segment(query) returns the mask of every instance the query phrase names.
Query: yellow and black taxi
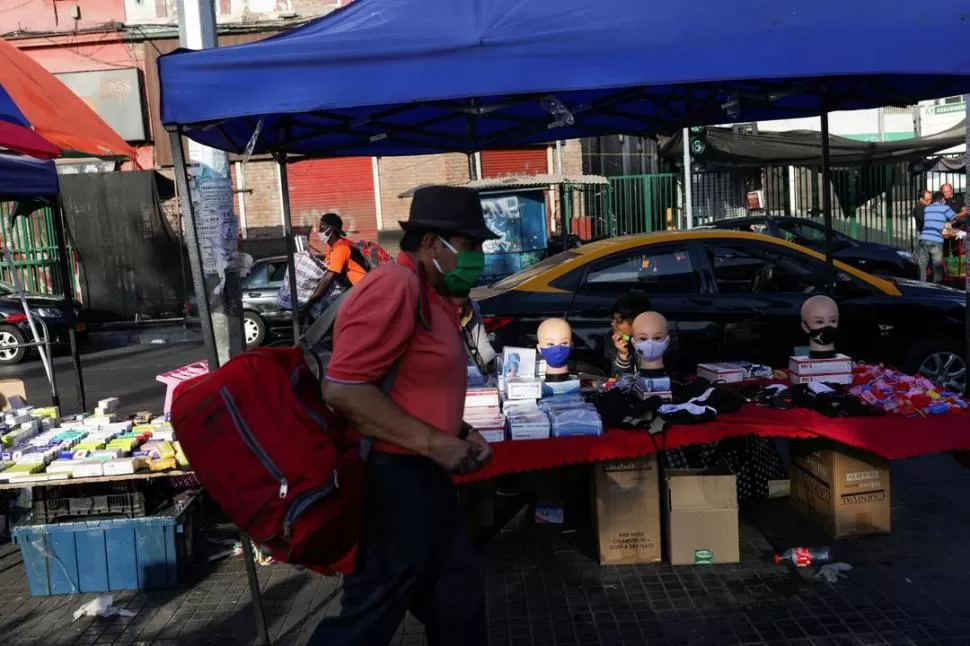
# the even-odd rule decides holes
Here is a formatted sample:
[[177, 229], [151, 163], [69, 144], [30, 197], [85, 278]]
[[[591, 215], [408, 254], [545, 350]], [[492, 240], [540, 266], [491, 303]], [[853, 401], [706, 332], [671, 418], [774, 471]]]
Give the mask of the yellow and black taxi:
[[[638, 289], [649, 296], [653, 309], [665, 315], [670, 325], [672, 344], [667, 367], [691, 373], [699, 362], [745, 360], [785, 367], [794, 348], [808, 343], [800, 324], [800, 307], [807, 296], [824, 291], [824, 255], [772, 236], [746, 232], [694, 230], [651, 233], [599, 241], [551, 256], [522, 271], [473, 292], [487, 326], [497, 345], [535, 346], [537, 324], [546, 317], [564, 317], [574, 331], [574, 357], [580, 370], [605, 369], [604, 347], [614, 301], [627, 292]], [[837, 349], [857, 359], [891, 364], [913, 373], [920, 372], [946, 388], [965, 388], [966, 372], [964, 336], [966, 316], [965, 294], [956, 290], [898, 278], [881, 278], [836, 261], [836, 287], [833, 296], [839, 303], [841, 319]]]

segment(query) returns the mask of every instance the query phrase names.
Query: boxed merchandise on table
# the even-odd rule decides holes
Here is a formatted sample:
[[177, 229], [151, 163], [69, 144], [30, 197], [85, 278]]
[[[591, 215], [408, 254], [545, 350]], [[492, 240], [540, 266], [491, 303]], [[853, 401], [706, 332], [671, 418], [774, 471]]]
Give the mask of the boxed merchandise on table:
[[891, 494], [889, 464], [885, 459], [844, 446], [835, 447], [809, 442], [791, 442], [792, 459], [790, 500], [793, 507], [834, 538], [891, 532]]
[[595, 436], [603, 435], [603, 425], [599, 414], [594, 405], [585, 402], [581, 395], [574, 394], [549, 397], [542, 399], [539, 403], [539, 408], [549, 416], [551, 435], [558, 438], [566, 437]]
[[651, 457], [632, 461], [607, 463], [601, 462], [593, 464], [593, 515], [596, 526], [599, 560], [600, 564], [643, 564], [661, 561], [661, 529], [659, 465], [656, 456]]
[[696, 373], [698, 377], [703, 378], [715, 383], [739, 383], [749, 380], [772, 378], [773, 374], [771, 367], [746, 361], [703, 363], [697, 365]]
[[666, 470], [664, 482], [664, 510], [667, 520], [667, 554], [671, 565], [700, 565], [740, 562], [740, 555], [737, 487], [736, 477], [725, 464], [710, 469], [702, 470]]
[[550, 422], [547, 414], [541, 410], [535, 400], [526, 400], [524, 401], [511, 401], [505, 403], [505, 413], [509, 428], [509, 433], [512, 440], [548, 439], [550, 435]]
[[476, 387], [467, 389], [465, 401], [464, 421], [475, 429], [489, 442], [502, 442], [505, 438], [505, 418], [502, 413], [500, 405], [500, 399], [497, 389], [485, 387]]
[[814, 358], [807, 356], [790, 356], [789, 367], [790, 376], [792, 384], [804, 384], [812, 382], [817, 382], [847, 385], [852, 383], [853, 379], [852, 371], [853, 367], [852, 359], [846, 355], [837, 354], [832, 358]]

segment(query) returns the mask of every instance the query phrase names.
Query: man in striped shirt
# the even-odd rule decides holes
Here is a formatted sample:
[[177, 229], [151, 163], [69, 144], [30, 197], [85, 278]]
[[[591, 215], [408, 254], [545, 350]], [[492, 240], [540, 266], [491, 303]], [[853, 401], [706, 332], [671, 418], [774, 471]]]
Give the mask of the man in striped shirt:
[[932, 265], [933, 283], [941, 283], [943, 276], [943, 233], [946, 223], [966, 216], [966, 211], [962, 211], [959, 215], [946, 203], [946, 199], [943, 193], [938, 191], [932, 194], [932, 203], [925, 207], [923, 228], [919, 238], [918, 261], [920, 272], [920, 280], [925, 282], [927, 267]]

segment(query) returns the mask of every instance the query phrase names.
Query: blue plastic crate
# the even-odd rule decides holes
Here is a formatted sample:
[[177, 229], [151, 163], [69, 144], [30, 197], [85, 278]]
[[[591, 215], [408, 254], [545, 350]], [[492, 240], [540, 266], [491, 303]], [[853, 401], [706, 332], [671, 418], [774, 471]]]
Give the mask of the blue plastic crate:
[[181, 573], [192, 559], [193, 515], [196, 496], [179, 505], [175, 505], [152, 516], [134, 519], [125, 518], [83, 521], [41, 525], [24, 525], [12, 528], [13, 541], [19, 545], [32, 595], [37, 596], [156, 588], [178, 584]]

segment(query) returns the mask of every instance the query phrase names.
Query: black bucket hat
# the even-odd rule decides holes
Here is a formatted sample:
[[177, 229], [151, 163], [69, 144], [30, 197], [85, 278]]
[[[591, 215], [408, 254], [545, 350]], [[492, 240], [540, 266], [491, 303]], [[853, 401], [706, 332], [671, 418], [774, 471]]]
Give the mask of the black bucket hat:
[[501, 238], [486, 226], [478, 192], [471, 188], [452, 186], [426, 186], [414, 191], [407, 222], [398, 222], [404, 231], [426, 230], [464, 236], [481, 241]]

